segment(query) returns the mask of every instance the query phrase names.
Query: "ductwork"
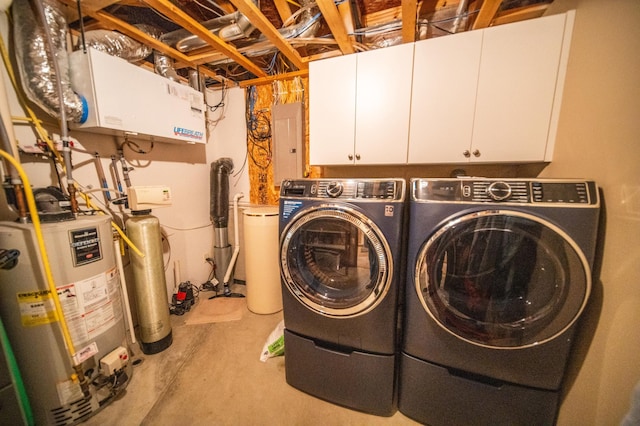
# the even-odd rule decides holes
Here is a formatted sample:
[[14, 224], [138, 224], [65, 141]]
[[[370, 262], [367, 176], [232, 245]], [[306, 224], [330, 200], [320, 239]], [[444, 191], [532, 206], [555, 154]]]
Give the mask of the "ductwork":
[[[14, 0], [12, 11], [16, 56], [23, 88], [28, 98], [50, 115], [56, 118], [60, 118], [60, 98], [57, 86], [55, 68], [53, 61], [46, 46], [46, 36], [28, 0]], [[53, 42], [60, 71], [60, 81], [62, 85], [65, 112], [68, 120], [80, 123], [86, 118], [86, 103], [82, 97], [73, 92], [71, 88], [69, 74], [69, 64], [67, 52], [66, 39], [68, 32], [68, 26], [57, 2], [50, 0], [42, 0], [47, 24]]]
[[[87, 31], [84, 36], [84, 46], [79, 46], [76, 48], [90, 47], [121, 58], [131, 62], [136, 62], [144, 59], [153, 53], [153, 49], [145, 44], [139, 42], [124, 34], [114, 31], [100, 29], [96, 30]], [[135, 25], [138, 29], [155, 38], [159, 37], [158, 31], [147, 25]]]
[[173, 81], [180, 82], [180, 78], [175, 69], [174, 60], [168, 56], [158, 51], [154, 51], [154, 70], [156, 73]]
[[[255, 28], [247, 18], [239, 12], [235, 12], [230, 14], [219, 17], [203, 22], [202, 25], [218, 37], [227, 42], [247, 37], [252, 33]], [[163, 42], [174, 47], [178, 50], [185, 53], [207, 45], [207, 43], [187, 30], [181, 29], [163, 35], [159, 38]]]
[[210, 188], [211, 192], [210, 199], [210, 216], [211, 220], [214, 224], [215, 228], [227, 228], [228, 224], [229, 208], [229, 175], [233, 170], [234, 165], [232, 159], [224, 157], [219, 159], [211, 164], [210, 177]]
[[[255, 39], [243, 43], [251, 34], [255, 28], [244, 15], [239, 11], [201, 23], [202, 25], [224, 41], [237, 41], [238, 51], [248, 57], [260, 56], [277, 50], [272, 43], [263, 35]], [[314, 2], [307, 0], [302, 3], [302, 7], [295, 12], [278, 32], [285, 39], [312, 37], [316, 34], [320, 26], [321, 13], [312, 13], [317, 7]], [[185, 30], [181, 29], [161, 36], [160, 40], [182, 52], [187, 53], [207, 45], [205, 41]], [[227, 58], [212, 62], [214, 64], [230, 62]], [[290, 24], [299, 18], [300, 22]]]

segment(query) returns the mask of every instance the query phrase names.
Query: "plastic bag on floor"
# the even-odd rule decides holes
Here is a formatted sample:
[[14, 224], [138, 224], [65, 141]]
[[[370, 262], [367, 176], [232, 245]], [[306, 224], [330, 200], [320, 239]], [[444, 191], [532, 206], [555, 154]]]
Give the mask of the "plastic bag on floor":
[[270, 358], [283, 355], [285, 350], [284, 345], [284, 320], [281, 320], [270, 334], [267, 339], [264, 345], [259, 359], [263, 362]]

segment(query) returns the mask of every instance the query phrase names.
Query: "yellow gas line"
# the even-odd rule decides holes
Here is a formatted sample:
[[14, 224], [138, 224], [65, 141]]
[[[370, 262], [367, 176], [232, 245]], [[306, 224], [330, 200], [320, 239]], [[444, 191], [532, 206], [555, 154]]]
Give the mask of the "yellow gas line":
[[[144, 253], [140, 251], [126, 235], [118, 225], [113, 221], [111, 221], [112, 227], [117, 231], [120, 236], [126, 243], [136, 254], [142, 258], [145, 257]], [[84, 200], [88, 208], [92, 209], [92, 210], [100, 212], [101, 214], [105, 214], [103, 210], [96, 206], [91, 203], [89, 195], [86, 194], [80, 191], [77, 191]]]
[[57, 292], [46, 249], [44, 243], [40, 222], [36, 207], [35, 200], [28, 178], [18, 161], [5, 151], [0, 148], [0, 155], [12, 164], [18, 172], [22, 180], [28, 205], [35, 231], [48, 285], [54, 302], [56, 315], [60, 324], [66, 348], [69, 353], [74, 366], [78, 365], [74, 359], [75, 349]]

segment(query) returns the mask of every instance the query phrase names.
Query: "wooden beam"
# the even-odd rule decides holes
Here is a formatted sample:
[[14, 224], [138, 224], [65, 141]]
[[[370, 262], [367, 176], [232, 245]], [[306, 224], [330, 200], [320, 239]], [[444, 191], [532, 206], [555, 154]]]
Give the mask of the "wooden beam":
[[494, 18], [492, 25], [499, 25], [541, 17], [548, 8], [549, 4], [539, 4], [537, 5], [527, 6], [506, 11], [499, 14]]
[[481, 7], [477, 17], [474, 23], [472, 28], [473, 30], [478, 29], [485, 28], [491, 25], [492, 20], [494, 19], [501, 3], [501, 0], [484, 0]]
[[281, 35], [278, 31], [271, 23], [251, 0], [231, 0], [238, 10], [247, 17], [252, 24], [283, 54], [300, 70], [307, 68], [307, 65], [302, 59], [300, 55]]
[[308, 69], [306, 70], [302, 70], [281, 74], [274, 75], [262, 78], [243, 81], [239, 83], [239, 87], [243, 88], [255, 85], [255, 86], [267, 84], [277, 80], [286, 80], [291, 79], [297, 77], [304, 77], [308, 76]]
[[198, 37], [217, 50], [218, 50], [243, 67], [248, 71], [259, 77], [264, 77], [267, 75], [265, 71], [239, 53], [235, 47], [225, 42], [220, 38], [213, 34], [206, 28], [168, 0], [141, 0], [149, 6], [153, 8]]
[[394, 20], [398, 20], [402, 19], [402, 7], [398, 6], [371, 13], [363, 16], [363, 23], [365, 27], [369, 27], [387, 23]]
[[415, 41], [416, 35], [417, 9], [417, 2], [413, 0], [402, 0], [401, 4], [402, 16], [402, 38], [404, 43], [410, 43]]
[[354, 24], [353, 13], [350, 1], [342, 1], [337, 7], [340, 15], [342, 19], [342, 23], [345, 29], [348, 38], [351, 44], [355, 43], [356, 39], [354, 34]]
[[350, 40], [337, 8], [333, 0], [317, 0], [316, 2], [327, 24], [343, 54], [355, 53], [355, 50]]
[[283, 22], [285, 22], [290, 18], [292, 14], [290, 6], [287, 0], [274, 0], [274, 3], [279, 15]]

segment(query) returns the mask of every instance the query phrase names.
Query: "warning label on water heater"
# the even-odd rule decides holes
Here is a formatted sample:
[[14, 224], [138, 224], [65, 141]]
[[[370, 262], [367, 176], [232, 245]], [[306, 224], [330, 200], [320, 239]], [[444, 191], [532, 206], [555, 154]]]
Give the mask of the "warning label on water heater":
[[33, 326], [42, 325], [54, 322], [57, 320], [54, 304], [50, 291], [46, 290], [41, 291], [23, 292], [17, 294], [18, 302], [23, 326]]
[[[107, 331], [123, 317], [119, 287], [119, 274], [115, 267], [107, 271], [85, 279], [57, 287], [57, 292], [61, 307], [74, 345], [79, 345], [92, 339]], [[20, 309], [22, 326], [29, 327], [48, 324], [57, 321], [55, 306], [51, 292], [45, 291], [22, 292], [17, 294]]]

